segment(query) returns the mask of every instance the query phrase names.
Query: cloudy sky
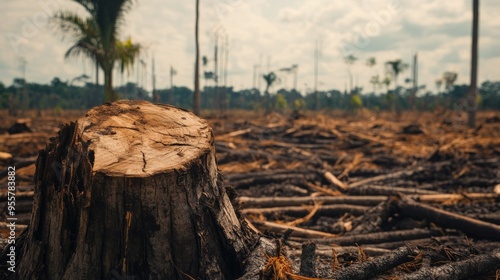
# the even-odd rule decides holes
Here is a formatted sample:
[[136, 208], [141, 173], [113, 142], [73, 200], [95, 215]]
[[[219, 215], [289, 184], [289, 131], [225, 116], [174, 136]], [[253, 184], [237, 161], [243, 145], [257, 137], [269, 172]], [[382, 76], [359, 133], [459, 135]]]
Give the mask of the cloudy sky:
[[[347, 68], [342, 57], [352, 53], [360, 59], [351, 67], [355, 82], [371, 92], [369, 81], [374, 74], [384, 75], [384, 62], [400, 58], [409, 64], [414, 53], [419, 52], [419, 82], [434, 91], [436, 80], [446, 71], [458, 72], [458, 84], [469, 83], [472, 0], [450, 0], [446, 1], [426, 0], [417, 1], [403, 0], [286, 0], [201, 0], [200, 39], [201, 54], [212, 58], [215, 33], [228, 35], [228, 83], [237, 89], [252, 87], [254, 70], [266, 72], [298, 64], [298, 89], [303, 92], [314, 85], [314, 53], [316, 44], [320, 45], [321, 59], [319, 63], [319, 89], [345, 89], [348, 82]], [[57, 10], [68, 10], [83, 13], [79, 6], [68, 0], [1, 0], [0, 17], [2, 21], [0, 43], [0, 81], [9, 86], [15, 77], [22, 77], [24, 63], [26, 79], [31, 82], [49, 83], [54, 76], [68, 81], [84, 73], [94, 78], [94, 66], [85, 58], [64, 59], [64, 54], [71, 44], [47, 25], [47, 18]], [[172, 65], [175, 69], [174, 84], [192, 87], [194, 67], [194, 27], [195, 1], [153, 0], [138, 0], [126, 17], [126, 24], [121, 31], [122, 38], [130, 37], [145, 47], [141, 57], [146, 67], [139, 69], [139, 80], [147, 89], [151, 89], [151, 62], [154, 55], [158, 88], [170, 87], [169, 70]], [[481, 0], [480, 5], [479, 81], [500, 80], [500, 4], [497, 0]], [[115, 77], [115, 85], [139, 81], [136, 67], [127, 74]], [[293, 77], [277, 71], [281, 76], [281, 87], [291, 88]], [[376, 57], [377, 65], [371, 69], [365, 63], [368, 57]], [[411, 71], [406, 70], [399, 79], [401, 85]], [[210, 70], [214, 66], [209, 62]]]

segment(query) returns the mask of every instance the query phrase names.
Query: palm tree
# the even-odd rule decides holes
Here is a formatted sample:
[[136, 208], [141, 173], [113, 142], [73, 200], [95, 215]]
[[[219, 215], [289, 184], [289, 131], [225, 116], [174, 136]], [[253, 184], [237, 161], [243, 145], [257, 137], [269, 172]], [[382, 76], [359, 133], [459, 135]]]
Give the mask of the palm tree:
[[443, 79], [440, 78], [440, 79], [435, 80], [435, 84], [437, 89], [437, 94], [440, 94], [440, 90], [443, 83]]
[[[375, 89], [377, 84], [379, 84], [380, 80], [379, 82], [380, 78], [378, 74], [371, 77], [370, 83], [372, 83], [373, 87], [373, 91], [375, 94]], [[366, 64], [369, 68], [373, 68], [376, 64], [376, 59], [375, 57], [371, 57], [367, 59]]]
[[395, 90], [397, 90], [398, 86], [398, 78], [399, 74], [403, 72], [404, 70], [408, 68], [408, 64], [404, 63], [403, 63], [401, 59], [399, 59], [392, 61], [387, 61], [386, 64], [387, 68], [388, 66], [388, 71], [392, 74], [395, 84]]
[[276, 74], [273, 72], [271, 72], [267, 74], [262, 75], [266, 83], [265, 96], [266, 107], [269, 111], [270, 100], [270, 96], [269, 89], [276, 80], [277, 78]]
[[445, 85], [445, 89], [449, 92], [451, 91], [457, 78], [458, 74], [455, 72], [445, 72], [444, 71], [442, 80], [444, 81]]
[[376, 65], [376, 59], [375, 57], [371, 57], [367, 59], [366, 64], [367, 66], [371, 68]]
[[199, 31], [199, 0], [196, 0], [196, 4], [195, 27], [195, 39], [196, 49], [195, 68], [194, 87], [193, 110], [193, 112], [197, 115], [201, 114], [200, 113], [200, 108], [201, 94], [199, 86]]
[[471, 60], [471, 83], [469, 95], [469, 105], [468, 112], [469, 110], [468, 119], [468, 124], [470, 128], [475, 128], [476, 118], [476, 103], [477, 81], [477, 68], [478, 48], [478, 44], [479, 6], [479, 0], [473, 0], [473, 16], [472, 37]]
[[71, 12], [57, 12], [52, 18], [53, 22], [57, 24], [59, 28], [75, 42], [65, 54], [66, 58], [83, 55], [89, 58], [95, 62], [103, 69], [104, 75], [105, 101], [116, 101], [117, 97], [113, 90], [112, 83], [112, 73], [117, 61], [120, 63], [120, 68], [122, 72], [133, 64], [140, 51], [140, 45], [133, 43], [130, 38], [123, 41], [118, 40], [120, 23], [122, 25], [124, 14], [131, 9], [131, 0], [72, 0], [83, 6], [90, 16], [86, 18], [82, 18], [78, 14]]
[[350, 85], [350, 94], [352, 94], [353, 88], [353, 79], [351, 70], [351, 66], [359, 59], [357, 57], [351, 54], [352, 55], [347, 56], [344, 58], [344, 62], [345, 62], [347, 66], [347, 70], [349, 75]]

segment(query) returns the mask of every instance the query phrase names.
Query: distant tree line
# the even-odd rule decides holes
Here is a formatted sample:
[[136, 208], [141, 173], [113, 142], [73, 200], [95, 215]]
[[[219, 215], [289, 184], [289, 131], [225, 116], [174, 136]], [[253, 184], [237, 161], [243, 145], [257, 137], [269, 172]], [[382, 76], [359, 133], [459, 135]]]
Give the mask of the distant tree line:
[[[247, 110], [274, 110], [283, 112], [292, 110], [339, 109], [353, 110], [364, 108], [375, 110], [395, 110], [407, 110], [411, 108], [411, 88], [398, 87], [385, 93], [362, 93], [362, 88], [354, 88], [354, 95], [334, 89], [324, 91], [310, 92], [303, 95], [295, 90], [280, 89], [271, 93], [268, 88], [267, 92], [261, 92], [257, 89], [242, 89], [237, 91], [232, 87], [219, 87], [209, 86], [202, 89], [201, 100], [201, 109], [208, 110], [240, 109]], [[88, 109], [104, 102], [104, 87], [89, 83], [82, 85], [73, 85], [56, 77], [48, 84], [29, 83], [19, 78], [14, 79], [10, 87], [0, 83], [0, 108], [13, 110], [34, 109], [44, 110], [49, 109]], [[442, 91], [438, 88], [438, 93], [434, 92], [421, 90], [415, 100], [414, 108], [418, 110], [427, 111], [440, 107], [453, 110], [465, 110], [464, 106], [469, 88], [469, 85], [451, 85]], [[160, 103], [167, 103], [187, 109], [193, 109], [193, 91], [186, 87], [174, 87], [170, 89], [160, 89], [156, 91], [160, 98]], [[478, 109], [486, 110], [500, 110], [500, 82], [485, 81], [479, 86]], [[133, 83], [129, 83], [123, 86], [116, 87], [115, 91], [120, 99], [140, 99], [152, 101], [152, 97], [147, 91]], [[399, 94], [393, 94], [395, 89]], [[317, 99], [317, 108], [314, 107]]]

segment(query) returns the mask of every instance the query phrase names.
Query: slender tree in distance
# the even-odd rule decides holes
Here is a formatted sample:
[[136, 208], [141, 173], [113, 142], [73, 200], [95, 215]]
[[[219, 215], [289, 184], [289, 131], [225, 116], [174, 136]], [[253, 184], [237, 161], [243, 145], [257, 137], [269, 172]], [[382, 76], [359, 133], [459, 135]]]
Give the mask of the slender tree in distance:
[[199, 83], [199, 28], [199, 0], [196, 0], [196, 4], [195, 27], [195, 41], [196, 47], [195, 45], [196, 50], [194, 83], [194, 92], [193, 107], [193, 111], [196, 115], [200, 116], [201, 99], [201, 95]]
[[270, 72], [270, 73], [263, 75], [263, 77], [266, 83], [265, 95], [266, 109], [269, 110], [270, 108], [270, 103], [271, 103], [269, 90], [273, 83], [276, 81], [277, 77], [275, 73], [274, 72]]
[[133, 43], [130, 38], [123, 41], [119, 41], [119, 28], [123, 21], [124, 14], [131, 9], [132, 0], [116, 0], [112, 1], [102, 0], [72, 0], [84, 8], [90, 16], [86, 18], [82, 18], [77, 14], [73, 12], [57, 12], [51, 19], [65, 35], [71, 37], [74, 43], [66, 53], [65, 57], [84, 55], [94, 61], [103, 69], [104, 75], [105, 101], [114, 101], [118, 99], [112, 87], [112, 73], [116, 62], [120, 62], [120, 68], [122, 72], [133, 64], [140, 51], [140, 45]]
[[471, 60], [471, 81], [470, 90], [468, 98], [468, 106], [469, 104], [468, 113], [468, 124], [470, 128], [475, 128], [476, 118], [476, 107], [477, 79], [477, 69], [478, 47], [478, 36], [479, 14], [479, 0], [473, 0], [473, 14], [472, 37]]
[[352, 55], [349, 55], [344, 58], [344, 62], [346, 63], [349, 77], [349, 83], [350, 87], [349, 92], [351, 95], [353, 91], [353, 78], [351, 69], [352, 65], [359, 59], [357, 57], [351, 54]]
[[399, 74], [403, 72], [404, 70], [408, 68], [408, 64], [404, 63], [403, 63], [401, 59], [396, 59], [398, 60], [391, 61], [387, 61], [386, 64], [387, 67], [389, 72], [392, 74], [395, 85], [395, 90], [397, 90], [398, 86], [398, 78]]

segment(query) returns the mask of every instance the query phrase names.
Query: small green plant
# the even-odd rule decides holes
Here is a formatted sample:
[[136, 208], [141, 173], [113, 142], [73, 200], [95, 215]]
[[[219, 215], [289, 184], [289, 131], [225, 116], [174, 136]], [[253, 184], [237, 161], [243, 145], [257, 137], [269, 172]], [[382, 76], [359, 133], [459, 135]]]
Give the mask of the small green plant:
[[294, 102], [294, 110], [297, 110], [298, 111], [306, 108], [306, 103], [304, 99], [295, 99]]
[[284, 96], [284, 95], [279, 93], [279, 94], [276, 95], [276, 108], [279, 112], [284, 113], [284, 111], [288, 108], [288, 104]]
[[55, 116], [61, 116], [63, 112], [63, 109], [62, 108], [59, 104], [55, 107], [54, 107], [53, 111]]
[[358, 110], [363, 107], [363, 103], [361, 98], [358, 94], [354, 94], [351, 98], [351, 106], [354, 110]]

